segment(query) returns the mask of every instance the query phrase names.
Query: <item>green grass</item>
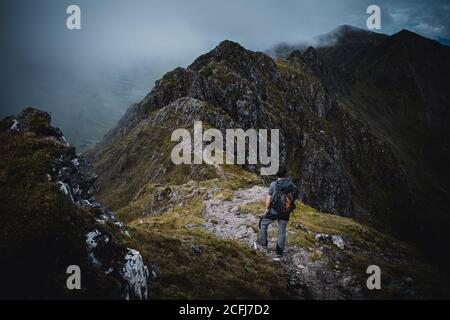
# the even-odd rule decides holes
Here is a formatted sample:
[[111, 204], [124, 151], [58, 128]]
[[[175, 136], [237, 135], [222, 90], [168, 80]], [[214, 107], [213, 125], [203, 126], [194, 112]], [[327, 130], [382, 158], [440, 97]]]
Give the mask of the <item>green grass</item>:
[[[195, 202], [190, 206], [173, 210], [157, 217], [147, 217], [133, 221], [128, 225], [143, 255], [149, 263], [158, 266], [162, 274], [161, 282], [153, 286], [153, 298], [162, 299], [285, 299], [302, 298], [292, 293], [287, 285], [287, 279], [281, 275], [278, 269], [269, 263], [264, 255], [252, 251], [236, 242], [223, 240], [203, 231], [200, 227], [194, 227], [203, 223], [201, 212], [203, 208], [201, 202]], [[202, 254], [195, 253], [192, 249], [193, 244], [199, 246]], [[187, 224], [192, 224], [195, 226], [188, 229]]]

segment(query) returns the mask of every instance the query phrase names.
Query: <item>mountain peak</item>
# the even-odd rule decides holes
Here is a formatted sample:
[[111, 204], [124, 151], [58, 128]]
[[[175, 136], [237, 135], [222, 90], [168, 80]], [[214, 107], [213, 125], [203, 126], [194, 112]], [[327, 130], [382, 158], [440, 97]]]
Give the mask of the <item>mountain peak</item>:
[[387, 35], [360, 28], [350, 25], [342, 25], [325, 34], [318, 37], [317, 38], [318, 43], [317, 47], [325, 47], [332, 46], [338, 44], [368, 43], [375, 42], [385, 39]]
[[341, 25], [336, 28], [335, 29], [334, 31], [349, 33], [350, 32], [372, 32], [352, 25], [344, 24], [345, 25]]
[[17, 117], [9, 117], [14, 120], [16, 124], [15, 127], [21, 131], [25, 131], [32, 132], [39, 135], [53, 136], [64, 140], [62, 133], [59, 129], [51, 126], [51, 117], [49, 113], [40, 110], [33, 107], [28, 107], [18, 114]]
[[246, 59], [249, 55], [253, 53], [252, 51], [248, 50], [238, 43], [230, 40], [225, 40], [221, 42], [211, 51], [203, 56], [208, 56], [213, 57], [216, 59], [232, 60], [235, 59]]
[[304, 50], [303, 57], [309, 60], [318, 58], [317, 57], [317, 50], [313, 47], [309, 46], [305, 51]]
[[418, 34], [409, 30], [403, 29], [402, 30], [392, 35], [391, 37], [397, 41], [399, 40], [402, 41], [430, 41], [430, 42], [434, 40], [429, 39]]
[[301, 61], [303, 60], [303, 56], [301, 52], [299, 51], [301, 50], [295, 50], [293, 51], [289, 54], [289, 55], [287, 59], [293, 61]]
[[230, 40], [223, 40], [223, 41], [219, 43], [219, 44], [214, 50], [214, 51], [233, 50], [247, 50], [238, 43]]
[[409, 30], [404, 29], [394, 34], [387, 39], [383, 48], [384, 51], [386, 47], [392, 47], [392, 50], [396, 50], [401, 47], [406, 48], [407, 51], [411, 51], [416, 54], [420, 52], [429, 52], [433, 51], [438, 47], [442, 46], [439, 42], [422, 36], [416, 33]]
[[228, 40], [225, 40], [221, 42], [220, 41], [219, 45], [209, 52], [198, 57], [188, 68], [192, 70], [200, 70], [204, 66], [214, 61], [227, 60], [231, 62], [239, 60], [247, 60], [250, 52], [239, 44], [239, 43]]

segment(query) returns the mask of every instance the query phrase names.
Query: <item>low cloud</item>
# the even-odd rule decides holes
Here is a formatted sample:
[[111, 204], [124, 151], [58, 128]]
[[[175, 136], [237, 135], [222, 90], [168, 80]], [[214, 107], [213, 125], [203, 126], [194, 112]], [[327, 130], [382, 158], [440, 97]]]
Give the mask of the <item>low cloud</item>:
[[[367, 15], [365, 10], [372, 1], [348, 0], [339, 1], [293, 0], [278, 1], [272, 0], [194, 0], [190, 1], [178, 0], [77, 0], [82, 12], [82, 30], [70, 31], [66, 29], [66, 8], [73, 2], [66, 0], [2, 0], [0, 4], [2, 49], [0, 56], [2, 63], [0, 102], [0, 117], [13, 114], [30, 105], [52, 112], [55, 122], [78, 146], [91, 144], [100, 138], [107, 129], [113, 126], [130, 104], [140, 100], [149, 92], [155, 81], [168, 71], [178, 66], [186, 66], [199, 55], [208, 51], [225, 39], [237, 41], [248, 49], [263, 51], [280, 42], [314, 44], [314, 36], [328, 32], [339, 25], [350, 24], [364, 28]], [[445, 1], [402, 1], [379, 1], [383, 15], [382, 32], [393, 33], [405, 28], [418, 32], [426, 36], [449, 38], [449, 24], [450, 8]]]

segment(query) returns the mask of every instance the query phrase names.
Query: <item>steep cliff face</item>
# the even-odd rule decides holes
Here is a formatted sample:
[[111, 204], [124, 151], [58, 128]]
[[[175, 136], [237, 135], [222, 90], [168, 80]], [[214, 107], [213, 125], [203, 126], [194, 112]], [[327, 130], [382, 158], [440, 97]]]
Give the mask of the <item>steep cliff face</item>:
[[[49, 114], [29, 107], [16, 117], [10, 117], [0, 122], [1, 151], [0, 170], [1, 181], [0, 190], [0, 248], [1, 282], [0, 297], [8, 299], [16, 298], [39, 299], [57, 298], [62, 299], [147, 299], [149, 295], [147, 289], [149, 271], [139, 252], [128, 247], [133, 243], [128, 232], [121, 222], [116, 219], [113, 213], [106, 209], [92, 198], [93, 189], [92, 185], [97, 177], [91, 165], [83, 158], [77, 155], [59, 130], [51, 126]], [[69, 290], [65, 283], [70, 275], [65, 271], [74, 264], [81, 269], [81, 290]]]
[[[350, 101], [349, 112], [368, 125], [373, 132], [391, 146], [397, 158], [401, 161], [404, 173], [409, 182], [409, 192], [414, 194], [413, 198], [404, 198], [395, 191], [395, 197], [388, 207], [383, 201], [373, 205], [376, 212], [392, 212], [386, 216], [388, 224], [403, 237], [424, 246], [438, 258], [442, 260], [441, 251], [447, 248], [442, 236], [450, 223], [450, 218], [447, 211], [449, 205], [450, 175], [447, 167], [450, 160], [449, 148], [450, 132], [447, 124], [450, 119], [450, 94], [447, 89], [450, 78], [450, 48], [408, 31], [404, 30], [390, 37], [375, 36], [371, 41], [360, 42], [356, 51], [353, 44], [342, 41], [332, 47], [323, 47], [318, 50], [320, 58], [343, 80]], [[364, 54], [342, 55], [350, 50]], [[381, 178], [389, 177], [389, 174], [382, 174]], [[384, 190], [393, 190], [385, 186]], [[385, 183], [380, 180], [380, 186]]]

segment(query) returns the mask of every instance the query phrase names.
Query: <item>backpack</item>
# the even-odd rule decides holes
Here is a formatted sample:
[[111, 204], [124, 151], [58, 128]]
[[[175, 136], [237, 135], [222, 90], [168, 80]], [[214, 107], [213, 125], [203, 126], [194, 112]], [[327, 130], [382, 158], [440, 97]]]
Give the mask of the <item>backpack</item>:
[[289, 179], [282, 179], [277, 181], [276, 180], [276, 185], [272, 198], [270, 207], [274, 209], [279, 215], [287, 215], [291, 213], [295, 208], [295, 201], [298, 197], [298, 189], [296, 185]]

